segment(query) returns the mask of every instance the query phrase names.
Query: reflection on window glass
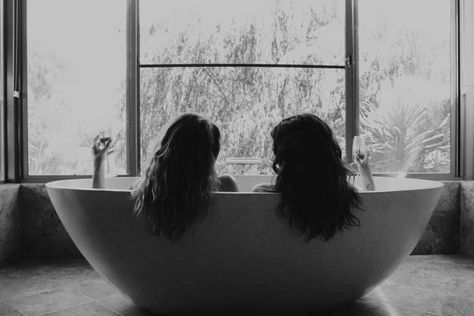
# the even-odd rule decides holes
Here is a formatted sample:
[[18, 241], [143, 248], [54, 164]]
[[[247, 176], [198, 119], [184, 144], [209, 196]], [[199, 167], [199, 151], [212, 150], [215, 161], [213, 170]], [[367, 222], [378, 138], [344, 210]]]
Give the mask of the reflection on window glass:
[[452, 80], [451, 75], [451, 19], [451, 0], [401, 0], [397, 1], [385, 0], [365, 0], [359, 2], [360, 74], [360, 116], [361, 132], [368, 135], [373, 170], [377, 172], [450, 172], [451, 133], [450, 116], [452, 106], [451, 97]]
[[115, 138], [117, 151], [108, 159], [111, 173], [125, 173], [125, 89], [126, 43], [125, 38], [126, 0], [37, 0], [27, 2], [28, 116], [28, 161], [29, 175], [70, 174], [92, 174], [90, 148], [93, 137], [100, 132]]
[[[235, 174], [241, 172], [266, 174], [271, 173], [271, 163], [273, 156], [270, 131], [281, 119], [296, 114], [306, 112], [313, 113], [328, 121], [335, 133], [344, 152], [345, 118], [345, 70], [250, 68], [205, 68], [158, 68], [141, 70], [141, 89], [140, 93], [142, 165], [146, 163], [147, 157], [153, 154], [153, 150], [162, 127], [182, 113], [191, 112], [203, 114], [217, 124], [221, 131], [221, 151], [216, 166], [217, 171]], [[263, 162], [259, 165], [252, 167], [226, 164], [226, 160], [231, 157], [257, 157]]]
[[344, 64], [345, 0], [246, 0], [234, 1], [212, 0], [176, 0], [170, 1], [140, 0], [140, 27], [141, 63], [238, 63], [323, 64]]

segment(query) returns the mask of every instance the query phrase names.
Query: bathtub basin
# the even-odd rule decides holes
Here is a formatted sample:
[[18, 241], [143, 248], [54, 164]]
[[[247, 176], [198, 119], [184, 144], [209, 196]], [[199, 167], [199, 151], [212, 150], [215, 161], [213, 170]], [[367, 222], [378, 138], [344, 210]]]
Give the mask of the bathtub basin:
[[[67, 231], [79, 249], [95, 270], [133, 300], [137, 305], [158, 313], [172, 313], [235, 309], [266, 310], [314, 310], [355, 300], [369, 291], [388, 276], [412, 251], [425, 228], [438, 200], [443, 184], [432, 181], [375, 177], [377, 191], [362, 193], [364, 211], [355, 211], [362, 224], [338, 234], [326, 243], [316, 239], [308, 242], [282, 219], [274, 215], [280, 198], [278, 194], [241, 192], [237, 193], [212, 193], [208, 215], [180, 240], [174, 243], [148, 234], [142, 220], [131, 215], [132, 204], [129, 187], [137, 178], [107, 178], [107, 189], [91, 189], [91, 180], [67, 180], [47, 183], [47, 189], [54, 206]], [[241, 183], [241, 190], [247, 190], [262, 179], [255, 177], [238, 179]]]

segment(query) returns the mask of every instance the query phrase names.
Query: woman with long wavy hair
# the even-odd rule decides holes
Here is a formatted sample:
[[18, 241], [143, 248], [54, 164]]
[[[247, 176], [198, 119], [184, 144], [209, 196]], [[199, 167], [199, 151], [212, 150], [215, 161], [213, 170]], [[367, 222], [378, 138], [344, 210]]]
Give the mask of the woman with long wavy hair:
[[[177, 118], [166, 131], [160, 143], [150, 158], [142, 176], [133, 188], [132, 197], [135, 202], [134, 211], [137, 216], [142, 216], [149, 226], [152, 233], [172, 240], [178, 239], [199, 219], [205, 216], [211, 191], [237, 191], [237, 185], [231, 176], [217, 176], [214, 167], [215, 162], [220, 150], [220, 133], [218, 128], [209, 121], [195, 114], [184, 114]], [[101, 145], [93, 145], [105, 156], [110, 144]], [[96, 160], [99, 155], [95, 154]]]
[[[350, 227], [360, 225], [352, 210], [361, 208], [361, 198], [357, 191], [348, 181], [348, 176], [351, 172], [342, 159], [342, 152], [329, 126], [317, 116], [310, 114], [302, 114], [286, 118], [273, 128], [272, 132], [274, 157], [273, 168], [277, 175], [275, 184], [262, 184], [255, 187], [252, 191], [263, 192], [280, 192], [282, 200], [279, 209], [279, 215], [287, 219], [291, 227], [295, 227], [309, 240], [317, 237], [327, 241], [338, 232]], [[367, 157], [357, 157], [358, 165], [362, 168], [368, 168]]]

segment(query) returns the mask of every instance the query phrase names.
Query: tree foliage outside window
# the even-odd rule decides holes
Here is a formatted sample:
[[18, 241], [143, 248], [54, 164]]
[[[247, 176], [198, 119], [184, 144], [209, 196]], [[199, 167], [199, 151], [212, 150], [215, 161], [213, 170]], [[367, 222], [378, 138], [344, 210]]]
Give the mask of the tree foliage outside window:
[[368, 147], [372, 155], [371, 160], [375, 172], [414, 172], [450, 173], [451, 137], [451, 116], [453, 104], [451, 100], [451, 88], [455, 79], [451, 77], [452, 58], [451, 53], [451, 0], [401, 0], [397, 1], [379, 0], [359, 0], [360, 92], [360, 123], [361, 133], [367, 134], [369, 142]]
[[[204, 114], [219, 126], [223, 134], [220, 157], [217, 163], [217, 171], [233, 173], [243, 170], [225, 164], [226, 159], [232, 157], [255, 157], [262, 160], [262, 164], [251, 170], [260, 174], [271, 174], [272, 151], [271, 128], [285, 117], [304, 112], [315, 113], [330, 123], [341, 145], [345, 146], [345, 71], [340, 69], [279, 68], [240, 67], [226, 68], [207, 67], [189, 68], [178, 67], [174, 68], [141, 68], [140, 96], [142, 165], [154, 147], [154, 137], [163, 126], [178, 115], [189, 111]], [[150, 0], [141, 2], [141, 62], [155, 64], [198, 63], [251, 64], [344, 65], [345, 2], [340, 0], [313, 0], [259, 1], [256, 9], [252, 1], [230, 2], [211, 0], [197, 2], [187, 1], [170, 2], [166, 5]], [[158, 17], [154, 14], [160, 7], [163, 13]], [[249, 166], [245, 172], [251, 172]]]

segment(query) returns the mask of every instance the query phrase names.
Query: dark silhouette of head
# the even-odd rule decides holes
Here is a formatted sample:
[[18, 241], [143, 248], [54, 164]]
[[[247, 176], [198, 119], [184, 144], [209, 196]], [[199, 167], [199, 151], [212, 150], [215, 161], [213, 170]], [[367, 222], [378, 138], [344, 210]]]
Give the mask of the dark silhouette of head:
[[214, 168], [215, 161], [220, 151], [220, 133], [218, 128], [208, 120], [194, 114], [184, 114], [177, 118], [167, 130], [161, 142], [150, 159], [141, 179], [132, 192], [132, 196], [135, 200], [134, 214], [143, 216], [154, 234], [170, 239], [178, 239], [196, 220], [206, 214], [209, 196], [209, 192], [216, 188], [216, 176]]
[[359, 225], [359, 221], [352, 213], [352, 208], [360, 208], [360, 196], [353, 186], [348, 182], [347, 178], [350, 172], [342, 158], [342, 152], [329, 126], [317, 116], [310, 114], [303, 114], [290, 117], [281, 121], [272, 131], [274, 157], [273, 168], [277, 175], [274, 191], [281, 193], [282, 199], [279, 209], [279, 214], [288, 219], [291, 226], [295, 226], [305, 235], [308, 240], [318, 237], [324, 240], [328, 240], [338, 232], [346, 228]]

